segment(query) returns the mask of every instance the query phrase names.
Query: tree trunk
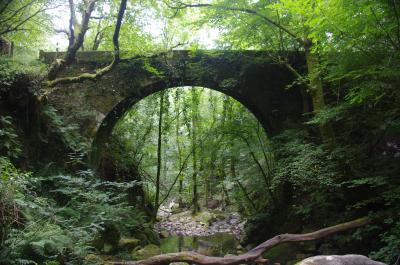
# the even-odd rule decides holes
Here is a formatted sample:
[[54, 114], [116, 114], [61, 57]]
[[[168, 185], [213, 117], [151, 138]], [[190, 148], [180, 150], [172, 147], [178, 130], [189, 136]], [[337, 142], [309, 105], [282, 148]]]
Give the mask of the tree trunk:
[[196, 150], [197, 140], [197, 134], [196, 130], [199, 128], [197, 128], [198, 116], [198, 109], [199, 105], [197, 92], [194, 90], [191, 91], [192, 103], [192, 149], [193, 157], [192, 155], [193, 161], [193, 172], [192, 176], [193, 198], [192, 202], [193, 206], [193, 214], [196, 214], [200, 209], [198, 201], [198, 194], [197, 187], [198, 189], [197, 176], [197, 154]]
[[230, 165], [232, 178], [236, 183], [239, 187], [245, 197], [250, 205], [251, 205], [254, 212], [257, 212], [257, 209], [253, 201], [250, 197], [246, 190], [240, 181], [237, 177], [236, 175], [235, 162], [234, 157], [231, 157], [230, 161], [231, 163]]
[[[316, 114], [326, 107], [323, 87], [322, 80], [319, 67], [320, 67], [319, 60], [317, 55], [311, 52], [312, 43], [311, 45], [305, 47], [306, 59], [307, 66], [308, 70], [310, 92], [312, 99], [314, 113]], [[330, 123], [319, 125], [320, 134], [323, 141], [327, 146], [329, 150], [333, 149], [335, 145], [335, 138], [333, 129]]]
[[[180, 125], [180, 97], [179, 90], [176, 90], [175, 99], [175, 103], [176, 123], [175, 131], [176, 133], [176, 139], [178, 158], [178, 168], [181, 169], [182, 165], [182, 151], [180, 139], [180, 131], [179, 133]], [[179, 187], [178, 192], [179, 196], [178, 201], [179, 205], [182, 205], [183, 201], [182, 201], [183, 181], [183, 177], [184, 176], [180, 175], [178, 176], [179, 182]]]
[[162, 153], [162, 124], [163, 120], [164, 104], [164, 91], [162, 91], [160, 95], [160, 105], [159, 112], [158, 131], [158, 135], [157, 156], [157, 164], [156, 185], [156, 191], [154, 208], [154, 212], [152, 217], [155, 222], [156, 218], [159, 206], [160, 186], [160, 177], [162, 162], [162, 157], [161, 159]]

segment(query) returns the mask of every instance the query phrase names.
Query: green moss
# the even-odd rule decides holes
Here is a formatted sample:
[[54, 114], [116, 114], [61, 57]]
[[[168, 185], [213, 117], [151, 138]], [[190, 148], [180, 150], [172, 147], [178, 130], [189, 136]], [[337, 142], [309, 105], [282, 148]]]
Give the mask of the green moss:
[[132, 251], [132, 255], [134, 259], [141, 260], [145, 259], [161, 254], [161, 250], [158, 246], [153, 244], [149, 244], [141, 249]]
[[118, 249], [120, 250], [124, 250], [131, 251], [136, 248], [136, 247], [140, 245], [140, 240], [135, 238], [121, 238], [118, 244]]

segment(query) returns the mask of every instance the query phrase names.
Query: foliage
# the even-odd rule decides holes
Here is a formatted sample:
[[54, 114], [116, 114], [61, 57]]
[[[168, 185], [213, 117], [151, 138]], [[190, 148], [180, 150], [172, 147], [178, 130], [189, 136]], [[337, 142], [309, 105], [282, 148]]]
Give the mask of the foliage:
[[53, 133], [60, 136], [62, 140], [66, 147], [71, 148], [72, 151], [85, 151], [85, 147], [83, 137], [79, 133], [77, 124], [69, 124], [67, 125], [65, 121], [64, 116], [60, 115], [54, 107], [50, 106], [45, 106], [43, 109], [43, 116], [47, 119], [47, 123], [49, 128], [49, 132]]
[[0, 140], [0, 154], [2, 154], [10, 158], [18, 158], [22, 151], [21, 148], [21, 144], [18, 138], [18, 135], [12, 124], [12, 118], [9, 116], [1, 116], [0, 119]]
[[[249, 199], [259, 195], [266, 184], [261, 175], [260, 169], [255, 162], [249, 163], [246, 154], [253, 153], [257, 162], [261, 163], [263, 168], [267, 167], [263, 151], [259, 148], [260, 144], [266, 148], [267, 139], [265, 133], [253, 115], [238, 102], [217, 92], [202, 88], [176, 88], [165, 91], [164, 109], [162, 131], [162, 157], [161, 176], [162, 180], [161, 193], [161, 199], [167, 199], [167, 196], [179, 197], [181, 202], [188, 204], [193, 198], [193, 174], [197, 171], [196, 183], [200, 199], [203, 204], [215, 196], [229, 204], [233, 203], [232, 199], [250, 212], [257, 210], [250, 205]], [[161, 94], [154, 94], [134, 106], [118, 124], [114, 130], [111, 151], [120, 169], [132, 167], [132, 163], [136, 163], [146, 180], [147, 190], [150, 198], [154, 197], [155, 187], [154, 176], [156, 175], [157, 153], [157, 134], [156, 130], [159, 112], [155, 106]], [[217, 193], [222, 189], [227, 190], [229, 194], [223, 195]], [[235, 170], [232, 171], [229, 161], [233, 162]], [[266, 202], [260, 200], [259, 204], [264, 206]], [[253, 176], [251, 182], [247, 176]], [[207, 112], [211, 108], [213, 112]]]
[[[290, 89], [294, 91], [300, 87], [309, 95], [303, 95], [303, 102], [313, 98], [314, 108], [304, 116], [305, 123], [268, 138], [255, 118], [242, 106], [228, 97], [199, 90], [178, 89], [166, 92], [165, 106], [158, 106], [160, 94], [154, 94], [131, 109], [115, 128], [107, 150], [117, 180], [141, 180], [149, 198], [153, 199], [157, 189], [154, 178], [157, 167], [161, 170], [161, 200], [176, 196], [182, 204], [193, 204], [197, 195], [204, 204], [212, 198], [222, 201], [224, 206], [234, 205], [244, 216], [253, 216], [258, 237], [269, 231], [257, 230], [268, 222], [270, 231], [283, 227], [296, 230], [307, 229], [363, 215], [377, 216], [384, 221], [355, 236], [367, 242], [374, 241], [375, 246], [366, 246], [361, 250], [386, 263], [394, 262], [399, 250], [399, 224], [400, 120], [400, 33], [400, 7], [396, 0], [381, 1], [305, 0], [254, 1], [240, 0], [185, 1], [186, 4], [212, 4], [198, 8], [192, 8], [174, 0], [157, 1], [147, 0], [130, 3], [121, 31], [121, 45], [128, 55], [149, 54], [170, 49], [187, 42], [192, 55], [204, 44], [202, 30], [211, 35], [211, 28], [217, 32], [218, 47], [222, 49], [261, 49], [270, 51], [269, 58], [290, 70], [296, 78]], [[2, 189], [1, 205], [7, 209], [8, 218], [4, 225], [3, 244], [14, 245], [15, 253], [23, 253], [22, 245], [31, 247], [35, 253], [51, 260], [55, 253], [75, 253], [92, 251], [87, 242], [108, 223], [113, 222], [127, 231], [140, 229], [141, 215], [131, 216], [136, 210], [126, 204], [126, 184], [96, 181], [92, 177], [63, 175], [26, 180], [26, 175], [14, 168], [6, 158], [2, 158], [2, 180], [14, 193]], [[111, 49], [113, 28], [119, 1], [107, 0], [97, 2], [84, 45], [86, 49]], [[62, 141], [73, 150], [69, 158], [81, 165], [86, 146], [76, 118], [47, 106], [44, 111], [50, 131], [62, 136]], [[12, 22], [17, 25], [19, 20], [53, 1], [7, 1], [12, 4], [6, 8], [0, 3], [1, 23], [0, 32]], [[37, 18], [27, 21], [25, 29], [6, 36], [25, 48], [40, 39], [51, 20], [50, 14], [41, 13]], [[0, 93], [7, 92], [15, 87], [16, 80], [35, 68], [25, 64], [1, 59], [0, 64]], [[1, 116], [0, 151], [10, 158], [18, 156], [22, 148], [11, 117]], [[309, 71], [296, 72], [290, 63], [290, 55], [299, 52], [307, 52], [306, 63]], [[331, 125], [335, 143], [328, 146], [315, 131]], [[144, 60], [144, 69], [158, 76], [164, 75]], [[204, 78], [211, 75], [206, 71], [199, 72], [191, 64], [188, 68]], [[163, 115], [160, 135], [155, 131], [160, 111]], [[220, 83], [226, 87], [234, 86], [239, 80], [228, 79]], [[22, 7], [24, 16], [12, 16], [17, 7]], [[162, 145], [160, 160], [156, 157], [158, 139]], [[23, 215], [23, 222], [15, 222], [16, 213]], [[321, 96], [320, 101], [315, 100], [316, 84]], [[81, 1], [77, 6], [77, 13], [85, 10]], [[10, 211], [10, 205], [16, 205], [19, 211]], [[16, 238], [22, 239], [24, 244], [14, 244]], [[124, 223], [122, 217], [128, 218], [133, 223]], [[44, 193], [51, 189], [51, 195]]]
[[390, 223], [392, 228], [386, 232], [381, 235], [382, 240], [385, 244], [385, 246], [377, 251], [371, 253], [371, 257], [377, 259], [382, 260], [388, 264], [395, 264], [398, 258], [398, 253], [400, 242], [400, 223], [393, 220], [387, 220], [388, 223]]
[[38, 0], [33, 1], [31, 0], [5, 0], [0, 3], [0, 18], [1, 16], [0, 36], [5, 37], [13, 42], [19, 52], [23, 52], [26, 56], [26, 51], [36, 49], [45, 42], [45, 38], [52, 26], [51, 17], [47, 12], [54, 9], [60, 5], [60, 1]]
[[[0, 156], [0, 211], [0, 246], [2, 250], [7, 238], [9, 233], [11, 229], [15, 224], [19, 224], [21, 222], [21, 218], [19, 210], [17, 206], [16, 199], [20, 198], [24, 190], [26, 183], [29, 174], [21, 172], [15, 168], [8, 158]], [[0, 254], [4, 254], [1, 251]]]
[[12, 88], [14, 83], [18, 81], [27, 79], [33, 82], [39, 82], [35, 79], [40, 79], [40, 76], [44, 67], [40, 64], [35, 62], [27, 62], [16, 60], [11, 60], [7, 58], [0, 57], [0, 94], [8, 91]]
[[[82, 171], [79, 176], [61, 175], [46, 177], [33, 177], [27, 178], [24, 173], [23, 183], [19, 178], [11, 182], [10, 166], [14, 175], [18, 173], [10, 164], [5, 164], [2, 168], [2, 181], [8, 181], [6, 186], [1, 186], [8, 190], [9, 195], [0, 197], [8, 200], [7, 204], [14, 203], [19, 214], [18, 226], [10, 220], [5, 231], [2, 250], [2, 259], [12, 263], [17, 262], [21, 259], [43, 262], [47, 260], [82, 260], [85, 254], [97, 251], [91, 242], [102, 233], [107, 226], [111, 224], [117, 227], [123, 233], [127, 235], [143, 229], [144, 217], [142, 213], [127, 204], [126, 199], [128, 189], [137, 184], [133, 183], [115, 183], [96, 180], [91, 177], [90, 171]], [[11, 189], [10, 185], [17, 185], [17, 188]]]

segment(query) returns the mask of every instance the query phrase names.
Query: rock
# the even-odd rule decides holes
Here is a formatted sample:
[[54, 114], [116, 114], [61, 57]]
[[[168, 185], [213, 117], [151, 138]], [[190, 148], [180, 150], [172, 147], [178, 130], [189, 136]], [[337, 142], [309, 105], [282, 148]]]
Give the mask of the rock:
[[111, 254], [116, 250], [115, 246], [106, 242], [103, 247], [103, 252], [106, 254]]
[[213, 213], [206, 211], [204, 211], [199, 213], [195, 216], [195, 220], [201, 224], [207, 225], [207, 227], [214, 218], [215, 220], [215, 217]]
[[122, 250], [131, 251], [136, 248], [136, 247], [140, 245], [140, 240], [135, 238], [121, 238], [118, 244], [118, 249]]
[[163, 230], [159, 232], [160, 237], [162, 238], [166, 238], [170, 236], [170, 234], [167, 230]]
[[84, 260], [90, 263], [100, 264], [104, 263], [103, 262], [102, 258], [94, 254], [87, 254], [89, 255], [85, 256]]
[[181, 212], [177, 214], [173, 214], [166, 219], [156, 223], [154, 227], [158, 234], [165, 238], [167, 234], [164, 230], [169, 233], [168, 236], [174, 235], [189, 236], [207, 236], [222, 232], [233, 234], [236, 238], [240, 240], [244, 233], [244, 227], [245, 221], [242, 221], [239, 214], [235, 213], [228, 215], [216, 210], [211, 211], [206, 211], [198, 213], [196, 216], [193, 216], [190, 211]]
[[147, 238], [149, 243], [152, 244], [158, 244], [160, 243], [160, 239], [157, 233], [152, 229], [148, 227], [146, 227], [143, 231]]
[[220, 205], [220, 201], [215, 199], [208, 201], [207, 206], [206, 204], [207, 208], [213, 209], [215, 209]]
[[157, 233], [152, 229], [148, 227], [146, 227], [142, 229], [144, 230], [137, 231], [133, 236], [139, 240], [142, 246], [144, 246], [150, 244], [159, 244], [159, 237]]
[[380, 262], [374, 261], [365, 256], [359, 255], [355, 255], [352, 254], [348, 255], [342, 255], [344, 256], [336, 255], [324, 255], [311, 257], [301, 261], [296, 264], [297, 265], [384, 265], [386, 264]]
[[137, 260], [141, 260], [161, 254], [161, 250], [158, 246], [153, 244], [150, 244], [138, 250], [132, 252], [133, 257], [137, 259]]
[[116, 226], [112, 224], [106, 224], [103, 231], [101, 231], [99, 236], [95, 238], [92, 242], [92, 246], [93, 246], [100, 251], [102, 251], [108, 254], [110, 254], [114, 252], [118, 249], [118, 245], [120, 240], [120, 232]]

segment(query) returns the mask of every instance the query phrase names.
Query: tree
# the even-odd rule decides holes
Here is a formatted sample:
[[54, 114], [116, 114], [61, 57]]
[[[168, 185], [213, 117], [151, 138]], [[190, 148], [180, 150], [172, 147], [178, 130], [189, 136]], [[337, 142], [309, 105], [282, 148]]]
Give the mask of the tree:
[[[298, 1], [288, 0], [271, 3], [266, 1], [262, 1], [255, 3], [244, 1], [245, 2], [219, 1], [214, 1], [210, 3], [191, 4], [173, 0], [169, 6], [177, 11], [189, 8], [209, 8], [217, 13], [211, 13], [212, 19], [221, 20], [221, 17], [228, 16], [229, 13], [234, 13], [241, 17], [241, 13], [254, 17], [254, 21], [250, 20], [250, 24], [256, 24], [263, 23], [270, 28], [275, 34], [278, 40], [278, 46], [273, 49], [278, 53], [276, 60], [282, 63], [292, 71], [300, 81], [307, 85], [309, 91], [312, 99], [314, 113], [316, 114], [325, 108], [325, 102], [324, 87], [322, 81], [322, 75], [318, 52], [315, 48], [315, 40], [312, 38], [313, 30], [309, 25], [315, 17], [316, 13], [314, 9], [321, 9], [325, 3], [325, 1], [311, 0], [306, 3]], [[308, 76], [304, 77], [289, 63], [288, 59], [280, 56], [278, 52], [286, 52], [288, 46], [295, 50], [299, 46], [305, 54], [308, 71]], [[334, 131], [329, 123], [319, 125], [322, 139], [327, 145], [329, 149], [333, 148], [335, 142]], [[239, 27], [248, 29], [248, 25], [239, 20], [242, 25]], [[272, 33], [268, 38], [275, 38]], [[262, 30], [255, 35], [263, 34]], [[304, 7], [308, 7], [306, 13]], [[283, 34], [287, 35], [284, 38]], [[232, 19], [227, 20], [232, 21]]]
[[193, 198], [192, 196], [193, 214], [197, 213], [200, 209], [199, 203], [198, 188], [198, 182], [197, 178], [198, 174], [198, 155], [197, 146], [199, 143], [197, 139], [197, 136], [199, 128], [199, 111], [200, 97], [199, 93], [195, 90], [191, 90], [191, 141], [193, 169], [192, 178], [192, 186]]
[[10, 35], [20, 31], [26, 31], [39, 30], [39, 28], [36, 24], [41, 24], [47, 14], [44, 13], [48, 10], [56, 8], [58, 5], [58, 3], [54, 1], [44, 0], [5, 0], [0, 2], [0, 36]]
[[68, 77], [56, 78], [60, 72], [75, 61], [77, 51], [82, 47], [86, 33], [88, 29], [89, 22], [97, 0], [89, 0], [88, 2], [84, 1], [84, 10], [82, 13], [81, 23], [78, 25], [76, 17], [75, 5], [73, 0], [69, 0], [70, 16], [68, 38], [69, 36], [69, 44], [67, 50], [63, 59], [56, 59], [53, 63], [48, 73], [48, 78], [49, 80], [48, 85], [51, 87], [61, 83], [66, 83], [81, 82], [85, 80], [95, 80], [101, 77], [110, 71], [119, 63], [120, 59], [119, 37], [123, 18], [127, 5], [127, 0], [121, 0], [119, 7], [118, 13], [113, 36], [114, 57], [111, 63], [107, 66], [98, 70], [93, 74], [85, 73], [78, 76]]
[[159, 115], [158, 124], [158, 130], [157, 151], [157, 163], [156, 184], [156, 191], [154, 207], [154, 211], [153, 220], [155, 220], [157, 215], [158, 209], [160, 205], [159, 199], [160, 193], [160, 179], [161, 175], [162, 159], [162, 148], [163, 126], [163, 115], [165, 111], [164, 108], [164, 103], [165, 91], [162, 91], [160, 95], [159, 112], [158, 117]]
[[[182, 168], [183, 164], [182, 157], [183, 152], [182, 148], [181, 139], [181, 131], [180, 133], [181, 127], [181, 97], [182, 95], [181, 90], [176, 89], [174, 97], [175, 105], [175, 109], [174, 109], [176, 117], [175, 128], [176, 143], [178, 160], [178, 168]], [[178, 201], [179, 205], [182, 205], [183, 201], [182, 200], [183, 184], [184, 176], [180, 174], [179, 173], [178, 179], [179, 177], [179, 187], [178, 191], [179, 195]]]

